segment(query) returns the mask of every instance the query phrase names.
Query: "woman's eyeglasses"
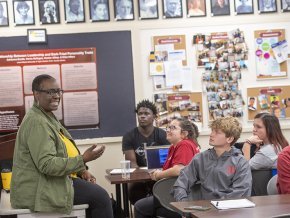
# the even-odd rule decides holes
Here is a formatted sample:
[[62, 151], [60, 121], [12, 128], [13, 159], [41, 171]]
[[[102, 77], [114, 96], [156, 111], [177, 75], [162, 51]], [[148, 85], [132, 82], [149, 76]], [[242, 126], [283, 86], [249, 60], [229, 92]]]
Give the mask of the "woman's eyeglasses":
[[53, 96], [57, 95], [60, 96], [62, 95], [64, 91], [60, 89], [53, 89], [43, 90], [39, 89], [41, 90], [36, 90], [36, 91], [45, 93], [52, 97]]
[[178, 129], [182, 129], [181, 128], [176, 126], [170, 125], [172, 126], [167, 126], [166, 129], [166, 131], [173, 131]]

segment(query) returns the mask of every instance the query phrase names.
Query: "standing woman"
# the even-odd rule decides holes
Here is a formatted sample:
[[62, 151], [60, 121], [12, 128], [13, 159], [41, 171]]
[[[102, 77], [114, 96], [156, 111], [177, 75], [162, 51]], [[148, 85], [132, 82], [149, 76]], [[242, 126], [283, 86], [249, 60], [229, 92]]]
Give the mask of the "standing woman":
[[91, 218], [113, 218], [111, 202], [108, 193], [101, 187], [97, 185], [95, 177], [87, 171], [85, 163], [96, 159], [103, 154], [105, 147], [93, 145], [89, 148], [81, 155], [74, 141], [66, 129], [62, 126], [53, 113], [58, 108], [61, 98], [63, 92], [60, 88], [55, 79], [49, 75], [43, 74], [34, 78], [32, 85], [32, 90], [34, 97], [34, 103], [32, 107], [25, 116], [21, 124], [18, 132], [14, 151], [12, 175], [11, 188], [11, 204], [14, 209], [28, 209], [39, 212], [56, 212], [70, 214], [72, 209], [73, 204], [88, 204], [89, 207], [86, 211], [86, 217]]
[[[155, 170], [151, 175], [152, 180], [158, 181], [163, 178], [174, 177], [178, 176], [180, 172], [192, 159], [196, 154], [200, 152], [198, 143], [197, 142], [197, 138], [199, 134], [197, 126], [193, 123], [186, 119], [182, 118], [174, 119], [166, 129], [167, 139], [172, 145], [170, 146], [168, 155], [163, 167], [163, 170]], [[135, 213], [135, 218], [139, 218], [152, 217], [154, 214], [154, 208], [162, 208], [166, 214], [162, 214], [162, 216], [169, 217], [177, 215], [169, 211], [167, 211], [160, 205], [156, 205], [153, 196], [152, 196], [141, 199], [135, 203], [134, 207]]]
[[[289, 143], [283, 135], [278, 118], [268, 113], [260, 113], [255, 116], [254, 120], [253, 129], [253, 135], [247, 139], [243, 146], [243, 152], [246, 159], [248, 160], [252, 170], [267, 169], [277, 168], [277, 161], [278, 155], [282, 149], [286, 147]], [[251, 144], [255, 144], [257, 148], [256, 147], [255, 155], [250, 159], [250, 154]]]

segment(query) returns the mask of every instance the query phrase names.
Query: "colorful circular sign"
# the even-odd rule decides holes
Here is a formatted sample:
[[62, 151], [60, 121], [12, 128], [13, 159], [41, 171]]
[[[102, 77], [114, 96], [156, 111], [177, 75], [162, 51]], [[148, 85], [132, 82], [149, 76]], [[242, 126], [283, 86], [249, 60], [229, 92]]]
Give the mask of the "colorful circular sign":
[[258, 57], [262, 55], [263, 54], [262, 50], [258, 49], [260, 50], [256, 50], [256, 56], [258, 56]]
[[263, 39], [261, 38], [257, 38], [256, 41], [257, 44], [261, 44], [263, 41]]
[[268, 51], [270, 48], [270, 44], [268, 42], [264, 42], [262, 45], [262, 49], [265, 51]]
[[270, 54], [269, 53], [265, 53], [264, 56], [265, 59], [269, 59], [270, 58]]

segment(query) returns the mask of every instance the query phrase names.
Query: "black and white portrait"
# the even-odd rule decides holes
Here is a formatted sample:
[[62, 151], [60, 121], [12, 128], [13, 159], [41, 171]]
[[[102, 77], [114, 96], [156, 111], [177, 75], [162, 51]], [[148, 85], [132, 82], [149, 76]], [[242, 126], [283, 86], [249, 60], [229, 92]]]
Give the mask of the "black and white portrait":
[[158, 17], [158, 1], [156, 0], [138, 0], [139, 12], [139, 18], [142, 19], [157, 19]]
[[109, 5], [108, 0], [90, 0], [90, 19], [93, 21], [108, 21], [110, 20], [109, 15]]
[[253, 12], [253, 0], [234, 0], [235, 6], [235, 12], [238, 14], [252, 14]]
[[230, 5], [229, 0], [211, 0], [211, 12], [213, 16], [226, 15], [230, 15]]
[[289, 12], [290, 10], [290, 0], [281, 0], [281, 8], [283, 12]]
[[115, 14], [115, 19], [118, 20], [133, 20], [134, 18], [134, 13], [133, 8], [134, 10], [133, 4], [133, 0], [114, 0]]
[[31, 0], [24, 1], [20, 0], [13, 0], [13, 1], [14, 21], [16, 25], [30, 25], [34, 24], [34, 12], [33, 1]]
[[277, 5], [276, 0], [258, 0], [258, 10], [260, 13], [264, 13], [275, 12], [277, 11]]
[[65, 18], [66, 22], [71, 23], [79, 22], [83, 22], [85, 21], [84, 4], [83, 0], [65, 0]]
[[39, 0], [39, 4], [40, 22], [43, 24], [47, 24], [60, 23], [59, 10], [59, 4], [58, 0]]
[[182, 17], [182, 1], [180, 0], [163, 0], [163, 16], [166, 18], [178, 18]]
[[9, 25], [8, 14], [7, 1], [0, 1], [0, 26], [7, 26]]

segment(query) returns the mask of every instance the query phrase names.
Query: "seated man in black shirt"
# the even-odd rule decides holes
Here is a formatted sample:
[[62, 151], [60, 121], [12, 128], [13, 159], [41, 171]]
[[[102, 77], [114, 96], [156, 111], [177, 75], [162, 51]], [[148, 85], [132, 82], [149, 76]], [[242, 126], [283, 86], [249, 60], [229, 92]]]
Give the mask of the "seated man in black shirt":
[[[144, 146], [167, 145], [170, 143], [166, 140], [166, 132], [159, 128], [152, 126], [157, 114], [157, 110], [154, 104], [148, 100], [143, 100], [137, 104], [136, 112], [137, 114], [139, 126], [130, 131], [123, 136], [122, 145], [122, 149], [126, 159], [131, 161], [131, 167], [143, 167], [147, 165], [145, 157]], [[143, 183], [129, 183], [129, 199], [131, 204], [135, 204], [136, 201], [147, 196], [151, 191], [154, 182], [145, 182]]]

